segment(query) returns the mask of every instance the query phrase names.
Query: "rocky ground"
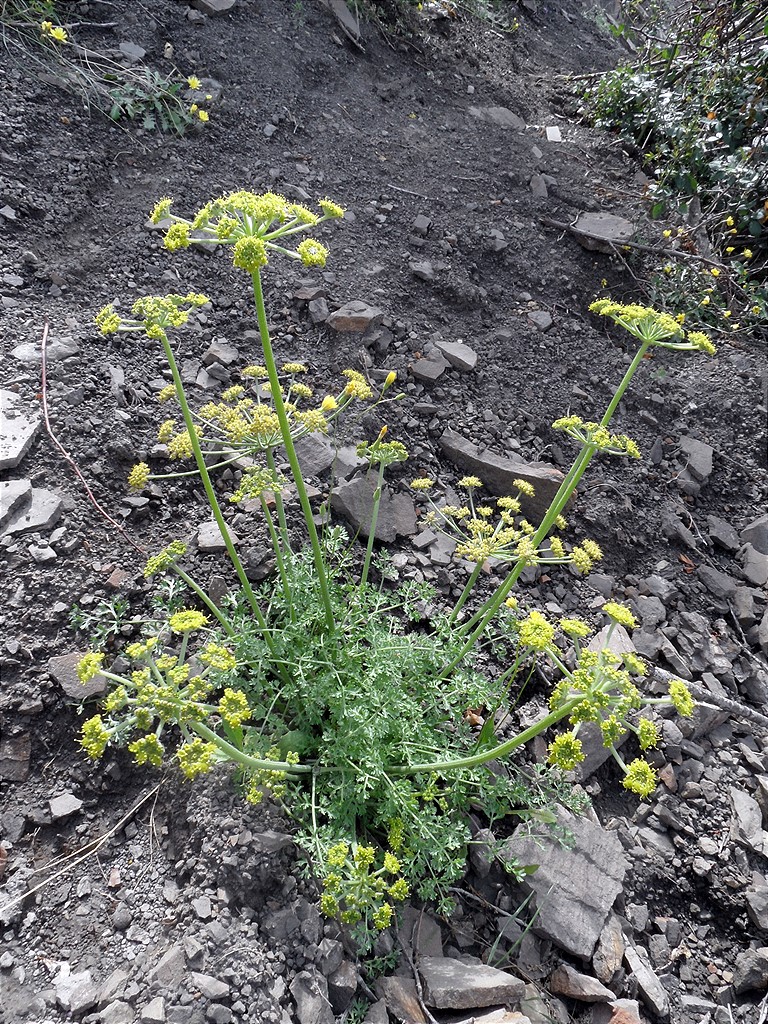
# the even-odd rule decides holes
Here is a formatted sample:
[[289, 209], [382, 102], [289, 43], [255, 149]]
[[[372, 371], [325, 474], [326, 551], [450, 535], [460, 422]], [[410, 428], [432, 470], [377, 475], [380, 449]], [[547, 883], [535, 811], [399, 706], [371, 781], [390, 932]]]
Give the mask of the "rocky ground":
[[[640, 804], [595, 753], [580, 780], [595, 809], [568, 823], [575, 840], [571, 849], [510, 834], [501, 852], [541, 865], [525, 888], [512, 886], [480, 833], [455, 914], [446, 920], [415, 905], [362, 967], [336, 925], [321, 918], [285, 819], [241, 803], [223, 776], [195, 786], [138, 771], [122, 755], [91, 765], [74, 744], [84, 696], [73, 669], [89, 638], [69, 624], [73, 604], [87, 617], [104, 598], [144, 608], [143, 554], [180, 535], [195, 538], [197, 575], [224, 588], [231, 582], [192, 485], [164, 485], [130, 497], [124, 479], [138, 457], [163, 465], [154, 443], [163, 366], [143, 341], [100, 338], [90, 324], [99, 306], [157, 290], [204, 290], [216, 300], [179, 339], [185, 378], [195, 394], [213, 393], [254, 356], [256, 324], [238, 278], [222, 258], [198, 251], [170, 257], [146, 222], [148, 208], [166, 193], [186, 212], [226, 189], [271, 189], [305, 201], [330, 195], [349, 210], [327, 239], [333, 255], [327, 271], [310, 278], [283, 265], [266, 274], [267, 298], [276, 345], [285, 359], [304, 359], [321, 382], [351, 363], [379, 380], [395, 368], [407, 397], [388, 414], [389, 430], [411, 450], [407, 476], [432, 475], [448, 488], [470, 467], [499, 492], [531, 462], [562, 469], [571, 454], [549, 424], [568, 410], [598, 419], [630, 358], [625, 340], [588, 315], [593, 296], [636, 297], [643, 266], [541, 221], [575, 224], [581, 214], [609, 214], [630, 224], [605, 223], [653, 245], [665, 226], [645, 220], [642, 173], [614, 141], [581, 123], [568, 76], [608, 67], [621, 56], [590, 3], [521, 3], [515, 34], [488, 22], [426, 16], [408, 41], [391, 25], [357, 24], [341, 4], [279, 0], [160, 0], [148, 8], [73, 4], [73, 21], [115, 23], [76, 29], [82, 44], [168, 71], [199, 75], [211, 96], [209, 122], [180, 140], [113, 125], [11, 52], [0, 71], [0, 289], [3, 331], [0, 548], [4, 571], [0, 764], [0, 1019], [9, 1022], [245, 1022], [420, 1021], [760, 1024], [768, 1018], [768, 542], [764, 336], [720, 338], [717, 359], [658, 356], [643, 367], [619, 411], [618, 428], [638, 439], [643, 462], [601, 462], [590, 470], [571, 517], [574, 530], [602, 543], [606, 559], [590, 577], [528, 575], [524, 599], [553, 614], [578, 610], [600, 625], [599, 607], [610, 596], [631, 604], [641, 623], [631, 642], [657, 669], [652, 685], [662, 691], [669, 671], [690, 681], [701, 701], [693, 720], [664, 719], [658, 791]], [[401, 577], [434, 580], [446, 595], [462, 577], [446, 545], [423, 528], [397, 474], [385, 523]], [[320, 442], [302, 452], [311, 480], [352, 523], [360, 510], [355, 461]], [[44, 427], [40, 353], [46, 323], [49, 426], [114, 522], [106, 522]], [[262, 562], [261, 538], [249, 515], [232, 510], [231, 523], [255, 574]], [[528, 895], [538, 912], [530, 930], [518, 910]], [[538, 715], [543, 697], [533, 695], [520, 717]]]

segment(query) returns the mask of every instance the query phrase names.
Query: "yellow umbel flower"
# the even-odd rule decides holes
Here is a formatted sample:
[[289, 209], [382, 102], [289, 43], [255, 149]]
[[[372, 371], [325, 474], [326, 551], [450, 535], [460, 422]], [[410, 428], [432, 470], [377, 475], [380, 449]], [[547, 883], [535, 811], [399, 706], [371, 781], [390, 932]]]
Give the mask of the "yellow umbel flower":
[[82, 684], [86, 684], [100, 672], [104, 658], [104, 654], [99, 652], [87, 652], [79, 662], [76, 669], [77, 677]]
[[200, 629], [207, 625], [208, 619], [204, 614], [196, 610], [190, 609], [186, 609], [175, 613], [169, 618], [168, 622], [169, 626], [174, 633], [185, 633]]
[[141, 491], [145, 486], [149, 477], [149, 466], [144, 462], [134, 465], [128, 477], [128, 483], [131, 490], [137, 491]]

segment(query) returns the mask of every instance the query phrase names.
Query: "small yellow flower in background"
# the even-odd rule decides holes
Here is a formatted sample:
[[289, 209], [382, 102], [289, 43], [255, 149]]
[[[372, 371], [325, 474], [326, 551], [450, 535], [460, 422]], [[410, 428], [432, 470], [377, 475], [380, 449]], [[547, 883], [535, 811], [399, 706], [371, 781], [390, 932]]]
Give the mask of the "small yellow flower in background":
[[59, 26], [54, 26], [51, 21], [43, 21], [41, 24], [41, 33], [46, 36], [58, 42], [66, 42], [68, 37], [66, 31]]
[[209, 116], [206, 110], [198, 110], [198, 119], [204, 123], [209, 121]]
[[751, 259], [754, 255], [752, 250], [748, 248], [743, 249], [743, 254], [745, 258], [746, 259]]
[[201, 82], [199, 78], [195, 75], [191, 75], [186, 80], [188, 85], [190, 89], [196, 90], [201, 87]]
[[205, 615], [198, 611], [190, 609], [186, 609], [175, 613], [169, 618], [168, 623], [172, 631], [176, 633], [190, 632], [203, 627], [208, 624], [208, 619]]
[[477, 476], [464, 476], [458, 482], [458, 486], [466, 489], [482, 487], [482, 482]]
[[710, 301], [710, 297], [707, 295], [701, 300], [700, 305], [705, 306], [709, 305]]
[[726, 253], [729, 254], [733, 253], [736, 249], [732, 246], [728, 246], [725, 250]]
[[143, 462], [135, 465], [132, 469], [129, 475], [128, 480], [129, 487], [133, 490], [138, 491], [142, 490], [146, 485], [149, 475], [149, 466]]
[[735, 222], [732, 216], [728, 216], [725, 222], [728, 227], [733, 227]]
[[194, 103], [190, 106], [190, 113], [194, 114], [198, 112], [199, 108], [198, 104]]
[[714, 267], [712, 268], [711, 268], [710, 272], [713, 277], [717, 277], [719, 276], [721, 272], [718, 268]]
[[675, 318], [680, 325], [684, 324], [686, 318], [686, 314], [684, 313], [679, 313]]
[[751, 312], [755, 315], [759, 315], [761, 311], [760, 307], [756, 305], [752, 307], [751, 308]]
[[738, 233], [736, 228], [732, 228], [728, 233], [732, 235], [736, 235]]
[[669, 229], [665, 230], [662, 232], [664, 238], [670, 238], [673, 232]]
[[671, 274], [673, 269], [671, 265], [670, 264], [666, 264], [663, 268], [664, 273], [669, 274]]
[[411, 481], [410, 486], [416, 490], [427, 490], [434, 486], [434, 482], [432, 479], [424, 477], [425, 478], [418, 478]]
[[213, 99], [213, 95], [209, 93], [207, 94], [205, 94], [205, 99], [206, 101], [210, 101]]
[[608, 283], [607, 280], [608, 279], [603, 278], [600, 283], [601, 283], [601, 287], [606, 288]]
[[731, 317], [732, 313], [730, 310], [726, 310], [724, 311], [723, 312], [723, 318], [727, 318]]
[[736, 331], [740, 329], [740, 324], [738, 323], [734, 323], [731, 329], [734, 331]]

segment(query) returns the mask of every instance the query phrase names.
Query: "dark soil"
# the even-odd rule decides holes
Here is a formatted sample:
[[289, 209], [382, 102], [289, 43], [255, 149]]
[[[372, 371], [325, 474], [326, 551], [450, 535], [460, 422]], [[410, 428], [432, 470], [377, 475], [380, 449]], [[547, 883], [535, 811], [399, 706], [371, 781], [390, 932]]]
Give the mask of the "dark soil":
[[[350, 212], [323, 235], [332, 252], [327, 271], [317, 275], [331, 309], [358, 298], [384, 309], [386, 332], [373, 349], [313, 322], [294, 294], [308, 276], [285, 262], [265, 273], [268, 311], [280, 359], [305, 359], [320, 382], [349, 365], [398, 374], [407, 398], [386, 411], [389, 430], [412, 454], [403, 479], [429, 474], [449, 486], [461, 475], [442, 455], [437, 439], [448, 426], [497, 452], [565, 467], [572, 453], [550, 423], [569, 410], [598, 420], [630, 359], [627, 339], [590, 316], [586, 307], [600, 293], [622, 301], [641, 297], [642, 266], [629, 251], [613, 257], [585, 249], [538, 218], [572, 222], [580, 211], [609, 211], [636, 221], [641, 240], [655, 242], [664, 226], [646, 220], [642, 173], [616, 142], [580, 121], [570, 76], [607, 68], [622, 56], [589, 3], [524, 5], [516, 34], [467, 17], [430, 22], [410, 39], [395, 26], [362, 25], [362, 47], [352, 44], [320, 1], [242, 0], [225, 15], [194, 23], [174, 0], [118, 10], [75, 4], [72, 21], [116, 20], [114, 28], [78, 28], [77, 41], [112, 54], [123, 41], [142, 46], [151, 65], [169, 71], [163, 48], [170, 41], [179, 70], [222, 83], [208, 123], [177, 139], [113, 124], [66, 91], [30, 75], [19, 52], [4, 53], [0, 70], [0, 204], [15, 214], [0, 218], [2, 387], [16, 391], [31, 411], [41, 410], [41, 367], [10, 354], [21, 343], [73, 341], [77, 354], [49, 360], [47, 390], [51, 427], [123, 533], [105, 521], [43, 430], [21, 464], [0, 479], [26, 478], [61, 495], [65, 506], [56, 531], [3, 538], [0, 848], [0, 908], [116, 825], [141, 797], [150, 797], [107, 842], [5, 915], [0, 966], [0, 1020], [79, 1020], [50, 994], [63, 962], [104, 982], [117, 967], [141, 974], [183, 935], [192, 943], [211, 915], [189, 909], [190, 892], [214, 900], [219, 922], [239, 936], [237, 957], [211, 932], [205, 974], [216, 975], [222, 956], [239, 994], [219, 1020], [292, 1020], [291, 980], [316, 955], [323, 929], [288, 845], [276, 860], [244, 841], [228, 872], [220, 838], [287, 828], [221, 796], [201, 808], [176, 776], [152, 778], [118, 755], [94, 767], [75, 746], [81, 711], [49, 672], [49, 659], [87, 647], [70, 625], [70, 610], [121, 596], [143, 609], [147, 594], [138, 547], [149, 553], [207, 519], [193, 483], [153, 489], [148, 500], [126, 501], [128, 471], [151, 450], [163, 413], [153, 398], [164, 371], [158, 352], [134, 336], [101, 339], [91, 322], [102, 304], [166, 290], [205, 291], [215, 302], [206, 322], [177, 335], [177, 355], [195, 366], [213, 339], [236, 345], [244, 363], [256, 360], [255, 321], [242, 276], [222, 256], [193, 250], [171, 256], [145, 221], [154, 202], [169, 194], [184, 215], [225, 190], [274, 190], [304, 202], [330, 195]], [[603, 545], [606, 582], [578, 580], [564, 570], [526, 584], [530, 602], [593, 614], [600, 586], [630, 602], [647, 592], [642, 581], [659, 575], [675, 586], [660, 627], [686, 656], [704, 643], [683, 614], [700, 613], [726, 664], [705, 660], [690, 675], [700, 685], [706, 674], [745, 712], [663, 753], [678, 781], [639, 809], [608, 768], [587, 783], [599, 817], [632, 852], [643, 824], [672, 839], [673, 855], [633, 856], [623, 904], [647, 906], [651, 923], [635, 928], [639, 942], [651, 936], [656, 918], [677, 917], [684, 937], [668, 965], [656, 966], [673, 998], [672, 1020], [696, 1024], [708, 1013], [680, 996], [733, 1003], [734, 1019], [748, 1020], [762, 992], [728, 993], [738, 955], [768, 940], [746, 913], [745, 892], [766, 870], [765, 858], [731, 834], [730, 784], [752, 791], [768, 770], [768, 734], [750, 714], [768, 702], [763, 590], [742, 573], [743, 542], [729, 549], [713, 540], [712, 516], [741, 531], [767, 508], [764, 338], [721, 339], [715, 360], [662, 352], [641, 369], [618, 413], [615, 429], [636, 438], [646, 458], [593, 464], [572, 514], [572, 530]], [[480, 358], [471, 374], [450, 370], [433, 386], [416, 382], [409, 368], [438, 338], [470, 344]], [[707, 587], [704, 566], [722, 571], [753, 596], [752, 621]], [[686, 438], [713, 449], [712, 473], [686, 487]], [[686, 801], [678, 789], [697, 756], [712, 784]], [[504, 128], [471, 115], [469, 107], [507, 107], [525, 126]], [[48, 800], [74, 793], [84, 806], [65, 820], [52, 820]], [[697, 838], [722, 837], [721, 854], [702, 875]], [[197, 555], [198, 577], [230, 576], [221, 557]], [[480, 950], [494, 920], [466, 907]], [[140, 928], [132, 935], [114, 922], [117, 907], [128, 907]], [[253, 886], [242, 885], [243, 857], [254, 857]], [[51, 543], [56, 558], [39, 563], [31, 550]], [[451, 572], [428, 570], [447, 591], [455, 582]], [[553, 325], [542, 332], [528, 315], [550, 313]], [[548, 196], [535, 196], [530, 179], [544, 174]], [[411, 263], [431, 263], [430, 281], [414, 275]], [[426, 237], [413, 230], [419, 215], [432, 221]], [[572, 1019], [590, 1020], [581, 1004], [569, 1002]], [[297, 917], [297, 931], [286, 930], [282, 906]], [[559, 126], [563, 141], [547, 142], [546, 126]], [[249, 533], [242, 513], [233, 512], [235, 528]], [[681, 671], [660, 652], [657, 664]]]

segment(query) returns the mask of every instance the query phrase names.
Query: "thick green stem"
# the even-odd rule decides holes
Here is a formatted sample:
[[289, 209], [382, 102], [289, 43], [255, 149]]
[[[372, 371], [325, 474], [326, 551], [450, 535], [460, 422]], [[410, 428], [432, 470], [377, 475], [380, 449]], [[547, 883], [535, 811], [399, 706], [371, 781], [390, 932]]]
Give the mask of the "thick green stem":
[[183, 570], [177, 564], [173, 564], [171, 568], [178, 576], [199, 598], [208, 608], [217, 619], [228, 636], [232, 637], [235, 633], [234, 629], [219, 608], [200, 586]]
[[262, 495], [260, 499], [264, 516], [268, 529], [281, 581], [284, 596], [289, 612], [291, 621], [295, 623], [296, 617], [292, 600], [291, 591], [281, 544], [266, 498]]
[[[284, 504], [280, 488], [276, 487], [274, 494], [275, 505], [278, 517], [280, 529], [280, 533], [285, 551], [290, 552], [291, 550]], [[268, 467], [277, 479], [277, 474], [273, 449], [267, 447], [266, 454], [266, 459]]]
[[407, 776], [426, 772], [433, 773], [475, 767], [504, 756], [528, 742], [547, 729], [569, 715], [584, 698], [581, 695], [568, 701], [558, 709], [509, 740], [490, 749], [466, 757], [441, 762], [437, 761], [414, 765], [392, 767], [388, 771], [391, 776]]
[[284, 772], [290, 775], [301, 775], [310, 774], [313, 770], [311, 766], [305, 765], [299, 765], [283, 762], [260, 759], [250, 756], [225, 740], [203, 723], [195, 720], [188, 722], [189, 727], [204, 739], [218, 747], [229, 759], [249, 768]]
[[163, 335], [162, 341], [166, 357], [170, 367], [177, 396], [189, 437], [196, 463], [209, 505], [219, 529], [230, 559], [235, 569], [263, 638], [281, 674], [285, 677], [285, 670], [279, 661], [272, 637], [230, 535], [214, 489], [196, 433], [193, 417], [188, 403], [175, 357], [167, 337]]
[[468, 580], [449, 617], [449, 623], [452, 624], [454, 623], [458, 614], [468, 598], [478, 578], [482, 568], [482, 563], [478, 562], [475, 566], [470, 575]]
[[363, 568], [357, 593], [361, 594], [366, 585], [371, 561], [381, 499], [384, 474], [384, 462], [379, 462], [377, 483], [373, 495], [373, 505], [367, 545]]
[[288, 419], [280, 388], [280, 384], [269, 333], [260, 274], [258, 270], [251, 274], [258, 321], [265, 363], [268, 372], [274, 409], [280, 425], [280, 429], [288, 460], [293, 475], [309, 536], [328, 630], [332, 632], [335, 628], [335, 623], [322, 549], [314, 521], [313, 514], [291, 433]]

